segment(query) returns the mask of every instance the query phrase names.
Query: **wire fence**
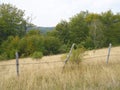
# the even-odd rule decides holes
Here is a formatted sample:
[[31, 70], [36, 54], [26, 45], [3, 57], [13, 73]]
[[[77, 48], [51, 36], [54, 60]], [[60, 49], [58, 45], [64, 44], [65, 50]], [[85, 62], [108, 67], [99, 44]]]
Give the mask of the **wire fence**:
[[[40, 69], [40, 67], [44, 64], [47, 65], [48, 69], [50, 69], [50, 66], [48, 64], [52, 65], [50, 64], [62, 63], [63, 65], [64, 61], [52, 61], [50, 62], [38, 62], [34, 63], [36, 62], [32, 63], [20, 63], [17, 65], [16, 63], [8, 64], [0, 64], [0, 74], [2, 75], [6, 75], [11, 73], [15, 74], [17, 71], [17, 76], [19, 76], [19, 73], [26, 72], [27, 68], [26, 66], [29, 65], [36, 65], [32, 67], [36, 69], [34, 70], [39, 69]], [[41, 63], [42, 65], [40, 65]], [[38, 66], [37, 67], [37, 65], [38, 65]], [[17, 67], [19, 68], [16, 68]], [[43, 69], [43, 68], [42, 67], [42, 69]]]
[[[42, 64], [53, 64], [60, 63], [64, 64], [66, 62], [64, 61], [54, 61], [46, 62], [48, 61], [45, 62], [41, 61], [43, 62], [30, 63], [19, 63], [19, 66], [26, 65], [34, 65], [39, 64], [37, 65]], [[100, 58], [106, 58], [108, 56], [106, 55], [99, 55], [101, 56], [97, 56], [91, 57], [83, 58], [83, 60], [91, 59]], [[13, 64], [0, 64], [0, 67], [3, 67], [1, 66], [5, 67], [12, 66], [16, 66], [16, 63], [11, 63]], [[120, 54], [114, 54], [110, 55], [110, 57], [115, 57], [113, 56], [117, 57], [120, 57]], [[8, 72], [10, 72], [10, 70], [5, 70]], [[15, 70], [12, 72], [17, 72]], [[1, 69], [0, 72], [1, 74]]]
[[[52, 61], [50, 62], [45, 62], [33, 63], [19, 63], [19, 65], [23, 65], [34, 64], [44, 64], [47, 63], [45, 64], [52, 63], [56, 63], [63, 62], [64, 63], [66, 61]], [[0, 64], [0, 66], [13, 66], [17, 64], [15, 63], [13, 64]]]
[[[6, 74], [4, 73], [9, 73], [9, 72], [13, 73], [17, 72], [17, 76], [19, 76], [19, 72], [23, 71], [21, 66], [22, 66], [26, 65], [24, 66], [29, 65], [39, 65], [39, 67], [42, 66], [38, 64], [47, 64], [49, 68], [49, 65], [54, 63], [55, 64], [61, 63], [61, 64], [63, 68], [63, 70], [66, 64], [70, 58], [71, 53], [73, 48], [75, 44], [73, 44], [68, 54], [66, 59], [63, 61], [62, 60], [58, 61], [48, 61], [50, 62], [46, 61], [37, 62], [29, 63], [19, 63], [18, 54], [17, 52], [16, 55], [16, 63], [4, 64], [0, 64], [0, 75], [2, 73]], [[110, 51], [109, 49], [108, 54], [107, 56], [107, 54], [105, 55], [93, 56], [95, 57], [91, 56], [93, 57], [89, 56], [90, 57], [84, 57], [83, 60], [92, 59], [96, 59], [97, 57], [97, 59], [101, 58], [105, 58], [103, 59], [106, 60], [107, 65], [108, 63], [109, 57], [114, 57], [114, 56], [119, 58], [120, 56], [120, 54], [110, 54], [109, 50]], [[8, 67], [6, 71], [5, 68], [9, 66], [9, 69]], [[13, 66], [15, 66], [14, 70], [10, 70], [13, 69]], [[107, 57], [107, 61], [106, 59]], [[110, 47], [109, 48], [110, 50]]]
[[[107, 57], [107, 55], [100, 55], [98, 56], [90, 57], [84, 58], [84, 60], [89, 59], [97, 58], [102, 57]], [[111, 57], [116, 56], [120, 56], [120, 54], [114, 54], [110, 55]]]
[[[36, 64], [42, 64], [55, 63], [63, 62], [64, 63], [66, 61], [53, 61], [49, 62], [45, 61], [47, 62], [43, 62], [33, 63], [19, 63], [19, 65], [23, 65]], [[83, 58], [84, 60], [89, 59], [97, 58], [102, 57], [107, 57], [107, 55], [99, 55], [101, 56], [97, 56], [91, 57]], [[0, 64], [0, 66], [15, 66], [16, 64], [17, 63], [14, 63], [10, 64]], [[120, 57], [120, 54], [114, 54], [110, 55], [111, 57], [115, 56]]]

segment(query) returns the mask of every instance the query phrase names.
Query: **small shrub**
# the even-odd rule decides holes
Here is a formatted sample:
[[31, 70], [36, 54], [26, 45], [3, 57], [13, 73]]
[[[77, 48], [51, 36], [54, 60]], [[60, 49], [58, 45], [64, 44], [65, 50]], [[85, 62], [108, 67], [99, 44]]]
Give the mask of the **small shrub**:
[[8, 54], [4, 53], [0, 55], [0, 61], [8, 59], [7, 56], [7, 55]]
[[35, 52], [32, 54], [32, 58], [35, 59], [39, 59], [43, 57], [43, 53], [41, 52]]
[[63, 44], [65, 45], [62, 45], [59, 49], [60, 53], [65, 53], [70, 50], [69, 49], [67, 46], [67, 45]]
[[82, 60], [85, 50], [84, 48], [79, 48], [77, 49], [72, 51], [72, 54], [70, 58], [70, 62], [74, 63], [79, 64]]
[[68, 53], [64, 54], [61, 56], [61, 60], [65, 61], [64, 60], [66, 59], [67, 55], [67, 54]]

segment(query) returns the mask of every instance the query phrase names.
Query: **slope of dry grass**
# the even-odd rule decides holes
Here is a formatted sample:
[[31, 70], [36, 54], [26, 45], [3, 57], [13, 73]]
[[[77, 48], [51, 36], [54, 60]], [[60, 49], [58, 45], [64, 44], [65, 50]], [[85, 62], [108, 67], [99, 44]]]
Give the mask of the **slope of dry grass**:
[[[112, 48], [110, 57], [109, 64], [106, 64], [106, 56], [102, 57], [102, 55], [107, 55], [107, 49], [102, 49], [94, 51], [96, 52], [90, 51], [86, 52], [84, 57], [85, 59], [79, 65], [79, 66], [71, 64], [67, 64], [65, 69], [62, 73], [62, 68], [63, 64], [62, 62], [56, 63], [49, 63], [39, 64], [31, 65], [33, 64], [27, 65], [20, 65], [20, 75], [18, 78], [16, 75], [16, 70], [15, 66], [0, 66], [0, 90], [120, 90], [120, 69], [119, 71], [120, 65], [120, 57], [119, 55], [120, 51], [120, 47], [114, 47], [116, 48]], [[43, 57], [40, 61], [32, 60], [30, 59], [32, 58], [22, 59], [21, 58], [20, 63], [29, 63], [27, 62], [33, 63], [45, 61], [47, 61], [51, 62], [56, 60], [60, 61], [62, 55], [56, 55], [58, 56], [53, 56]], [[16, 63], [15, 62], [15, 60], [10, 60], [12, 61], [6, 61], [0, 62], [0, 64]], [[96, 57], [97, 55], [97, 58], [89, 58], [92, 57]]]

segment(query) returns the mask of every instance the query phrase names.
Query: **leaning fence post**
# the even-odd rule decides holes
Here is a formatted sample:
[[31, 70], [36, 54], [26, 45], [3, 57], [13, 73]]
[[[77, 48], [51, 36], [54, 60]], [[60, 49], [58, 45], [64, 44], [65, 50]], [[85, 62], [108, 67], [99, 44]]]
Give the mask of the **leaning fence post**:
[[17, 51], [15, 54], [16, 56], [16, 68], [17, 76], [19, 76], [19, 58], [18, 60], [19, 56]]
[[112, 44], [110, 43], [109, 45], [107, 58], [106, 63], [108, 64], [109, 59], [110, 55], [111, 48]]
[[65, 65], [68, 61], [71, 55], [73, 49], [75, 45], [74, 43], [73, 43], [69, 52], [69, 55], [68, 53], [66, 60], [65, 58], [63, 69], [65, 68]]
[[66, 60], [65, 61], [65, 65], [67, 63], [70, 57], [75, 44], [73, 43], [70, 50], [68, 55], [67, 56]]

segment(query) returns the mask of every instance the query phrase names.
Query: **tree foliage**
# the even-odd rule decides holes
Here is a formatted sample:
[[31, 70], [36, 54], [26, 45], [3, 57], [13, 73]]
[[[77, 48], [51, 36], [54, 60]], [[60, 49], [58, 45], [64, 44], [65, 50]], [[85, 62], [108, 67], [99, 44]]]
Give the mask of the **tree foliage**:
[[86, 38], [88, 35], [88, 27], [86, 22], [85, 19], [88, 13], [86, 12], [80, 12], [80, 13], [71, 18], [69, 23], [70, 27], [70, 37], [71, 43], [74, 43], [79, 44], [86, 40]]
[[69, 22], [63, 21], [59, 23], [56, 27], [56, 32], [58, 32], [56, 37], [63, 41], [67, 41], [67, 43], [63, 42], [66, 44], [70, 44], [67, 46], [69, 46], [73, 43], [79, 44], [84, 46], [84, 47], [92, 49], [95, 48], [99, 48], [107, 46], [111, 43], [114, 45], [119, 45], [120, 43], [120, 36], [119, 38], [120, 32], [120, 15], [119, 13], [115, 14], [110, 10], [109, 11], [103, 12], [100, 14], [94, 13], [90, 13], [87, 11], [83, 11], [72, 17]]
[[69, 26], [67, 21], [62, 20], [61, 22], [56, 25], [56, 30], [57, 32], [56, 33], [58, 38], [65, 44], [69, 43], [70, 33]]
[[[49, 55], [53, 54], [64, 53], [69, 50], [72, 44], [76, 42], [76, 48], [80, 47], [84, 47], [88, 49], [100, 48], [105, 47], [109, 45], [109, 43], [112, 43], [113, 47], [115, 45], [120, 45], [120, 13], [114, 14], [111, 10], [104, 12], [100, 14], [94, 13], [90, 13], [87, 11], [83, 11], [70, 18], [70, 20], [68, 21], [63, 20], [58, 23], [55, 28], [55, 30], [51, 31], [46, 34], [42, 34], [39, 30], [25, 30], [27, 29], [26, 25], [32, 26], [34, 24], [29, 24], [24, 18], [24, 11], [21, 10], [10, 4], [1, 4], [0, 7], [0, 59], [10, 59], [15, 58], [15, 53], [17, 50], [20, 56], [21, 57], [25, 57], [32, 56], [36, 58], [42, 57], [42, 53], [44, 55]], [[80, 58], [77, 56], [74, 57], [76, 61]], [[78, 55], [76, 54], [78, 51], [74, 55]]]
[[24, 11], [22, 11], [22, 10], [17, 8], [14, 6], [10, 4], [0, 4], [0, 42], [3, 43], [1, 42], [5, 40], [10, 36], [23, 36], [25, 34], [26, 20], [24, 18]]

